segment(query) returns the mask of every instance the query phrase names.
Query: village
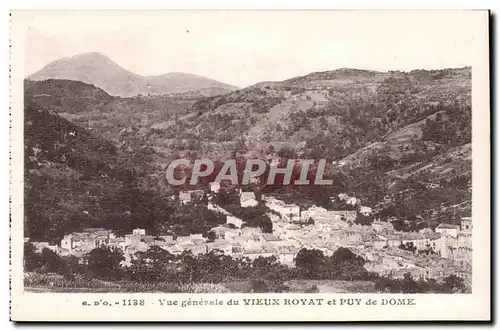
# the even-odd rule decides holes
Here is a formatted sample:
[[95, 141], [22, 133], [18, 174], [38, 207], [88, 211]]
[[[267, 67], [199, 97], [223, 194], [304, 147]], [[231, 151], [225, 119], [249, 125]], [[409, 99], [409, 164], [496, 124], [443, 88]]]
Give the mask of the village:
[[[125, 256], [122, 266], [130, 266], [137, 252], [144, 252], [155, 245], [175, 255], [189, 250], [195, 255], [206, 253], [216, 249], [234, 258], [248, 258], [252, 260], [260, 256], [265, 257], [275, 256], [282, 264], [293, 268], [295, 255], [303, 248], [321, 250], [325, 256], [330, 256], [340, 247], [348, 248], [354, 253], [366, 259], [365, 268], [380, 275], [398, 278], [409, 272], [416, 279], [442, 279], [452, 274], [460, 277], [469, 283], [471, 279], [472, 241], [472, 217], [462, 217], [460, 226], [452, 224], [441, 224], [433, 230], [426, 228], [416, 232], [406, 232], [396, 231], [390, 222], [381, 221], [377, 218], [370, 226], [353, 223], [359, 213], [367, 217], [373, 213], [372, 208], [360, 205], [359, 200], [346, 194], [340, 194], [332, 199], [338, 199], [352, 206], [352, 210], [329, 210], [314, 205], [304, 211], [297, 204], [288, 204], [274, 197], [262, 196], [262, 200], [271, 212], [267, 213], [273, 224], [273, 233], [265, 233], [258, 227], [244, 227], [244, 222], [213, 202], [212, 194], [206, 207], [226, 216], [226, 223], [210, 229], [216, 237], [209, 239], [200, 234], [191, 234], [187, 236], [160, 235], [154, 236], [147, 233], [145, 229], [138, 228], [123, 236], [116, 236], [112, 230], [100, 228], [89, 228], [65, 235], [58, 246], [47, 242], [31, 242], [40, 253], [46, 247], [61, 256], [75, 256], [84, 264], [86, 254], [96, 248], [105, 246], [120, 249]], [[252, 208], [259, 205], [254, 192], [243, 192], [239, 191], [239, 195], [241, 208]], [[184, 191], [179, 194], [181, 204], [190, 204], [196, 191]], [[220, 188], [220, 184], [212, 183], [211, 191], [214, 195]]]

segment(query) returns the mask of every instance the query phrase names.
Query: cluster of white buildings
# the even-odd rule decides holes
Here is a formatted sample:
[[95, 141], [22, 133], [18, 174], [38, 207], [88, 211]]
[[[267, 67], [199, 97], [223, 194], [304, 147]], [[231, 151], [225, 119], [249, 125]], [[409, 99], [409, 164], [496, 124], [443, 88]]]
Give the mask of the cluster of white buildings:
[[445, 258], [458, 261], [463, 261], [470, 265], [472, 260], [472, 217], [465, 217], [461, 219], [461, 225], [442, 224], [436, 228], [436, 232], [441, 233], [443, 240], [440, 249], [440, 255]]
[[[429, 229], [424, 229], [418, 232], [403, 233], [384, 229], [377, 234], [378, 238], [371, 241], [373, 245], [372, 250], [367, 247], [358, 247], [354, 249], [355, 253], [364, 257], [368, 262], [366, 266], [369, 271], [373, 271], [383, 275], [389, 275], [393, 277], [401, 277], [409, 271], [416, 278], [428, 278], [441, 279], [452, 274], [462, 277], [466, 282], [470, 282], [472, 270], [472, 244], [471, 240], [472, 230], [472, 221], [470, 217], [465, 217], [461, 219], [461, 225], [441, 224], [433, 231]], [[410, 243], [416, 248], [416, 252], [400, 249], [401, 244], [406, 245]], [[365, 244], [370, 245], [369, 241]]]
[[[245, 227], [243, 221], [212, 202], [208, 202], [208, 208], [226, 216], [226, 224], [215, 227], [211, 229], [215, 235], [215, 240], [209, 240], [200, 234], [192, 234], [188, 236], [155, 236], [147, 235], [145, 229], [136, 229], [131, 233], [118, 238], [110, 229], [92, 228], [64, 236], [60, 246], [47, 243], [33, 243], [40, 252], [45, 246], [61, 255], [73, 255], [83, 259], [86, 253], [97, 247], [105, 246], [120, 248], [124, 253], [125, 259], [124, 264], [129, 266], [137, 252], [148, 250], [152, 246], [157, 246], [173, 254], [179, 254], [189, 249], [195, 255], [217, 249], [235, 258], [250, 258], [276, 256], [281, 263], [294, 267], [294, 257], [301, 248], [321, 250], [327, 257], [341, 247], [347, 247], [367, 261], [366, 268], [382, 275], [401, 277], [408, 271], [418, 278], [442, 278], [453, 273], [470, 280], [472, 249], [471, 239], [472, 231], [472, 221], [470, 217], [462, 218], [461, 225], [441, 224], [434, 230], [424, 229], [419, 232], [403, 232], [395, 231], [390, 222], [375, 221], [369, 226], [353, 224], [358, 212], [369, 216], [372, 212], [371, 208], [360, 206], [356, 198], [340, 195], [339, 199], [358, 206], [356, 210], [329, 210], [316, 206], [303, 210], [297, 204], [289, 204], [272, 197], [263, 197], [263, 202], [271, 211], [267, 214], [273, 223], [273, 233], [264, 233], [258, 228]], [[240, 192], [240, 203], [242, 207], [251, 208], [259, 204], [253, 192]], [[191, 200], [192, 194], [200, 194], [194, 191], [179, 197], [186, 203]], [[415, 252], [401, 249], [401, 245], [411, 244], [415, 247]], [[212, 187], [212, 192], [220, 189]]]

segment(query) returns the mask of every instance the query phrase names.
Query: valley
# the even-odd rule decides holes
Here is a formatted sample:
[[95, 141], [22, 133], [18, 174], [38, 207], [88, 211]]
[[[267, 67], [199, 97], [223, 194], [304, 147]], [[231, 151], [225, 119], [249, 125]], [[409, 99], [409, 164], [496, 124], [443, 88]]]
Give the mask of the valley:
[[[258, 243], [293, 232], [312, 250], [298, 248], [283, 253], [275, 247], [257, 252], [226, 252], [241, 272], [234, 275], [236, 282], [245, 279], [243, 270], [256, 265], [240, 260], [240, 256], [256, 259], [253, 263], [271, 263], [266, 272], [278, 268], [293, 284], [320, 271], [294, 267], [301, 253], [314, 255], [318, 248], [327, 254], [317, 258], [325, 265], [320, 278], [378, 281], [377, 290], [387, 281], [371, 273], [386, 271], [381, 262], [385, 258], [413, 259], [422, 263], [432, 263], [424, 257], [402, 257], [390, 250], [404, 250], [409, 241], [421, 246], [420, 240], [438, 240], [443, 255], [450, 246], [464, 244], [442, 239], [438, 225], [461, 228], [471, 214], [471, 69], [391, 71], [389, 73], [345, 68], [288, 79], [280, 82], [263, 82], [239, 90], [218, 85], [178, 85], [179, 88], [144, 90], [138, 77], [123, 71], [96, 54], [83, 56], [85, 69], [61, 73], [54, 69], [57, 63], [47, 66], [53, 69], [25, 79], [25, 237], [44, 249], [59, 251], [58, 244], [71, 236], [87, 236], [86, 231], [109, 231], [114, 237], [105, 239], [105, 247], [122, 247], [131, 260], [135, 254], [159, 254], [151, 251], [156, 245], [172, 250], [191, 244], [182, 243], [183, 238], [204, 242], [196, 247], [200, 263], [211, 263], [212, 252], [233, 248], [214, 230], [235, 234], [234, 241], [246, 242], [245, 231], [259, 237]], [[189, 173], [197, 159], [209, 159], [214, 162], [213, 173], [178, 186], [168, 183], [166, 172], [171, 161], [182, 158], [189, 161], [181, 173]], [[289, 159], [298, 164], [312, 158], [312, 165], [304, 174], [313, 179], [309, 185], [284, 185], [282, 175], [272, 184], [266, 180], [272, 165], [276, 161], [284, 167]], [[222, 181], [215, 192], [211, 184], [227, 160], [235, 160], [236, 182]], [[267, 169], [254, 180], [241, 183], [248, 159], [263, 159]], [[343, 230], [338, 233], [324, 225], [315, 225], [318, 210], [341, 222]], [[116, 72], [114, 86], [90, 76], [82, 79], [81, 72]], [[322, 177], [332, 185], [314, 185], [314, 179], [323, 161], [328, 164]], [[330, 256], [343, 253], [341, 243], [356, 253], [351, 252], [345, 265]], [[376, 258], [365, 245], [379, 245], [383, 236], [390, 249], [382, 247]], [[179, 248], [177, 262], [188, 269], [190, 256]], [[128, 259], [126, 271], [118, 271], [134, 279], [137, 266]], [[272, 258], [276, 248], [281, 262], [263, 262], [257, 257], [260, 253]], [[363, 250], [350, 241], [355, 235], [365, 238]], [[331, 270], [356, 266], [347, 276]], [[137, 240], [147, 240], [143, 249], [139, 241], [133, 244], [127, 241], [141, 232]], [[318, 237], [313, 246], [309, 247], [308, 231]], [[303, 179], [299, 168], [294, 168], [292, 179]], [[392, 236], [376, 228], [391, 226]], [[277, 201], [277, 211], [262, 201]], [[30, 286], [43, 286], [45, 281], [34, 281]], [[77, 258], [84, 264], [88, 252]], [[312, 215], [310, 218], [300, 216], [303, 210]], [[194, 277], [190, 270], [181, 277]], [[199, 276], [200, 283], [212, 276]], [[135, 88], [120, 87], [123, 82]], [[390, 283], [398, 289], [403, 283]], [[278, 281], [276, 292], [284, 285]], [[453, 264], [453, 270], [463, 270]]]

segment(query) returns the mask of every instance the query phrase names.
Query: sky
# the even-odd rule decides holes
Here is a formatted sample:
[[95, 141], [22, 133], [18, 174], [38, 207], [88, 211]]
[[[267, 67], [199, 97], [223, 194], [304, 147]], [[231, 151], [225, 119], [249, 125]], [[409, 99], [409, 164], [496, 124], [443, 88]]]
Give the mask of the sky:
[[464, 11], [432, 12], [418, 11], [414, 12], [300, 11], [81, 11], [56, 12], [23, 12], [22, 21], [25, 33], [25, 77], [35, 72], [53, 60], [86, 52], [100, 52], [126, 69], [141, 75], [156, 75], [171, 72], [183, 72], [201, 75], [240, 87], [264, 81], [278, 81], [317, 71], [333, 70], [339, 68], [354, 68], [384, 71], [391, 70], [435, 69], [470, 66], [477, 54], [478, 27], [485, 27], [485, 13]]

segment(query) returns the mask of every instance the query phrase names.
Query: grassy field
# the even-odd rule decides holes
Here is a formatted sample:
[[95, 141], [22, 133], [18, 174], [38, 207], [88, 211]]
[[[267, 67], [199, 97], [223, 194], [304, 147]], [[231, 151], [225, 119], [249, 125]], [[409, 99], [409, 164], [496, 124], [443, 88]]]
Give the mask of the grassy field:
[[285, 282], [285, 285], [290, 288], [290, 292], [295, 293], [312, 292], [311, 288], [315, 286], [317, 288], [317, 292], [322, 293], [372, 293], [376, 292], [374, 287], [374, 283], [369, 281], [348, 281], [326, 280], [294, 280]]
[[[77, 278], [73, 280], [66, 280], [58, 275], [44, 274], [30, 274], [25, 277], [25, 291], [36, 293], [51, 292], [74, 293], [120, 293], [120, 292], [143, 293], [251, 293], [253, 287], [251, 281], [244, 280], [227, 282], [219, 284], [207, 283], [181, 284], [176, 284], [167, 282], [145, 283], [126, 281], [106, 281], [94, 279], [86, 280], [82, 278]], [[373, 282], [357, 281], [310, 280], [292, 280], [279, 284], [272, 282], [265, 281], [266, 292], [305, 293], [371, 293], [375, 292]]]

